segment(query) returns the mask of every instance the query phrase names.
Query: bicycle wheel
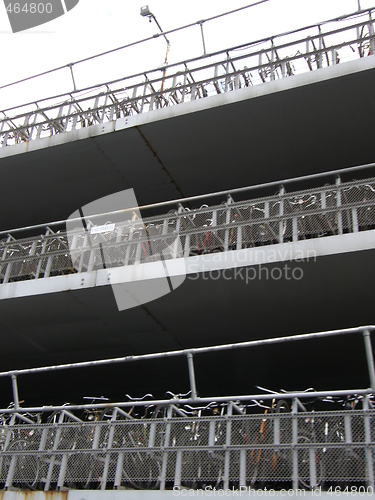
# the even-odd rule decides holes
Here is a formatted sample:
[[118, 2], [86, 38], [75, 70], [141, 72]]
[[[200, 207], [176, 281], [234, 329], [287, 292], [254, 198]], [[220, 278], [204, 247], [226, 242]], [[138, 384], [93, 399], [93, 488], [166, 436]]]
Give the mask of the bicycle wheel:
[[343, 486], [350, 484], [355, 481], [364, 477], [365, 477], [365, 457], [363, 456], [364, 450], [357, 450], [350, 444], [346, 443], [345, 432], [344, 426], [339, 423], [329, 430], [327, 448], [327, 479]]
[[8, 452], [14, 452], [13, 456], [9, 457], [9, 466], [14, 455], [16, 459], [16, 465], [13, 476], [13, 484], [17, 484], [27, 489], [35, 489], [35, 487], [39, 481], [39, 470], [40, 466], [37, 457], [33, 454], [27, 452], [29, 448], [29, 442], [26, 440], [18, 440], [11, 443], [6, 450]]
[[[314, 446], [314, 441], [310, 436], [301, 434], [297, 438], [297, 445], [305, 445], [298, 449], [298, 470], [299, 484], [304, 488], [310, 490], [323, 485], [322, 484], [324, 479], [324, 459], [322, 451]], [[311, 458], [312, 459], [314, 460], [316, 477], [315, 484], [312, 484]], [[311, 457], [311, 451], [312, 447], [314, 455]]]
[[287, 401], [282, 399], [277, 402], [277, 403], [274, 410], [275, 413], [290, 413], [291, 410], [289, 405]]
[[65, 477], [65, 483], [68, 488], [72, 488], [95, 489], [99, 487], [100, 483], [100, 478], [103, 468], [102, 462], [100, 462], [100, 457], [97, 457], [90, 453], [79, 453], [76, 451], [70, 454], [67, 463], [67, 467]]
[[131, 452], [126, 452], [124, 457], [123, 466], [123, 475], [127, 484], [128, 484], [135, 489], [157, 489], [160, 483], [161, 462], [159, 461], [157, 457], [153, 457], [149, 452], [141, 451], [143, 452], [133, 451]]

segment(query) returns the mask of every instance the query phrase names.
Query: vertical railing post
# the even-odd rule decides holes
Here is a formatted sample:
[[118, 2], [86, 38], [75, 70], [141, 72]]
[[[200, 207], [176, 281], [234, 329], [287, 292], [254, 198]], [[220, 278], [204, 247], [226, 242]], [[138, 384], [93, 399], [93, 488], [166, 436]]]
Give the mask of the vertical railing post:
[[130, 254], [132, 246], [132, 241], [134, 230], [134, 225], [132, 224], [131, 223], [129, 227], [128, 225], [128, 236], [127, 241], [125, 254], [124, 265], [128, 265], [129, 263]]
[[148, 85], [148, 80], [147, 75], [145, 75], [146, 79], [143, 89], [143, 95], [137, 98], [139, 100], [141, 100], [141, 104], [140, 108], [139, 113], [142, 113], [146, 102], [147, 89]]
[[292, 240], [293, 242], [297, 242], [298, 240], [298, 220], [297, 216], [294, 216], [292, 219]]
[[271, 81], [275, 80], [275, 55], [274, 42], [272, 38], [271, 40], [271, 70], [270, 75]]
[[316, 463], [316, 451], [315, 447], [311, 446], [309, 449], [309, 472], [311, 489], [313, 490], [316, 488], [317, 484]]
[[197, 23], [200, 25], [201, 35], [203, 47], [203, 55], [206, 55], [206, 50], [204, 34], [203, 28], [203, 24], [204, 20], [202, 20]]
[[160, 490], [165, 490], [166, 477], [167, 471], [168, 456], [169, 454], [168, 450], [170, 438], [171, 428], [171, 422], [173, 409], [171, 405], [168, 407], [167, 418], [165, 429], [165, 433], [163, 451], [163, 456], [161, 473], [160, 482]]
[[52, 267], [53, 257], [49, 256], [47, 260], [47, 263], [44, 274], [44, 278], [48, 278], [50, 275], [51, 269]]
[[229, 233], [230, 229], [229, 228], [230, 222], [231, 208], [228, 202], [226, 204], [226, 226], [224, 240], [224, 251], [228, 251], [229, 241]]
[[5, 490], [7, 490], [12, 487], [13, 481], [13, 477], [15, 469], [18, 456], [14, 454], [13, 454], [11, 458], [11, 462], [8, 471], [5, 484]]
[[229, 71], [229, 63], [230, 57], [228, 51], [227, 54], [227, 61], [225, 67], [225, 76], [226, 74], [225, 80], [225, 84], [224, 88], [225, 92], [228, 92], [229, 86], [229, 79], [228, 75]]
[[38, 278], [42, 270], [42, 265], [46, 251], [48, 241], [48, 237], [50, 233], [50, 231], [51, 230], [47, 229], [41, 250], [40, 254], [39, 255], [39, 259], [35, 273], [35, 277]]
[[340, 187], [341, 183], [341, 179], [339, 175], [337, 175], [336, 178], [336, 184], [337, 188], [336, 193], [336, 205], [338, 210], [337, 211], [337, 227], [338, 233], [339, 235], [343, 234], [342, 212], [341, 207], [342, 204], [341, 199], [341, 191]]
[[[90, 248], [90, 239], [87, 233], [87, 231], [85, 231], [84, 236], [83, 243], [81, 247], [80, 248], [81, 254], [80, 256], [78, 265], [76, 266], [78, 273], [81, 273], [83, 268], [84, 263], [85, 251]], [[42, 255], [43, 255], [45, 250], [44, 246], [44, 242], [43, 244], [42, 254], [41, 256], [40, 262], [42, 262]]]
[[239, 482], [240, 490], [247, 487], [246, 486], [246, 449], [241, 449], [240, 452], [240, 478]]
[[197, 398], [197, 394], [195, 376], [194, 363], [193, 359], [193, 355], [190, 351], [186, 353], [188, 365], [189, 378], [191, 394], [192, 399], [196, 399]]
[[358, 216], [357, 208], [352, 208], [352, 232], [355, 233], [359, 231]]
[[15, 262], [8, 262], [6, 269], [5, 276], [4, 274], [3, 284], [7, 284], [8, 283], [11, 276], [12, 267], [14, 263]]
[[371, 444], [372, 440], [371, 431], [371, 424], [369, 412], [369, 398], [367, 395], [364, 399], [364, 419], [365, 441], [366, 471], [366, 479], [367, 487], [373, 491], [374, 491], [374, 481], [373, 458], [373, 447]]
[[74, 63], [70, 63], [66, 65], [69, 67], [71, 74], [74, 90], [75, 91], [77, 90], [75, 80], [73, 71], [73, 67]]
[[[11, 266], [11, 264], [9, 263], [7, 264], [3, 263], [6, 259], [8, 251], [8, 248], [6, 244], [5, 243], [4, 249], [2, 253], [1, 260], [1, 269], [0, 267], [1, 271], [4, 265], [7, 273], [9, 266]], [[4, 274], [3, 282], [4, 284], [6, 283], [5, 278], [6, 280], [6, 274]], [[7, 239], [6, 243], [8, 243], [10, 240], [10, 235]], [[8, 278], [9, 280], [9, 277]]]
[[[32, 245], [29, 252], [29, 258], [32, 256], [34, 256], [36, 251], [37, 245], [37, 240], [35, 240], [32, 244]], [[30, 274], [32, 274], [32, 271], [33, 265], [35, 261], [34, 259], [30, 259]], [[34, 276], [36, 280], [38, 277], [38, 275], [36, 273], [36, 269], [35, 270]], [[37, 262], [36, 264], [36, 268], [37, 268]]]
[[[175, 236], [175, 240], [173, 244], [172, 254], [172, 258], [175, 259], [179, 257], [181, 257], [181, 243], [180, 236], [181, 218], [182, 217], [178, 216], [176, 221]], [[180, 204], [178, 208], [178, 214], [181, 214], [184, 210], [182, 205]]]
[[270, 217], [269, 211], [269, 207], [270, 205], [269, 201], [266, 201], [264, 204], [264, 218], [267, 219]]
[[[238, 250], [242, 249], [242, 226], [238, 226], [237, 229], [237, 234], [236, 249]], [[234, 230], [235, 232], [235, 229]]]
[[374, 22], [371, 18], [371, 12], [369, 12], [370, 19], [369, 26], [370, 44], [370, 54], [373, 55], [375, 54], [375, 41]]
[[191, 84], [191, 101], [195, 100], [196, 98], [196, 84], [197, 83], [193, 82]]
[[240, 73], [236, 73], [234, 77], [234, 89], [236, 90], [240, 88]]
[[114, 489], [118, 489], [121, 485], [123, 466], [124, 452], [119, 452], [118, 455], [117, 461], [115, 474]]
[[368, 371], [369, 375], [370, 382], [370, 386], [372, 391], [375, 392], [375, 372], [373, 354], [370, 333], [367, 329], [363, 331], [363, 335], [364, 339], [366, 355]]
[[284, 186], [280, 186], [279, 195], [280, 200], [279, 211], [280, 220], [279, 223], [279, 243], [283, 243], [284, 233], [284, 228], [283, 230], [284, 224], [283, 218], [284, 214], [284, 202], [283, 195], [285, 194], [285, 190]]
[[226, 432], [225, 451], [224, 464], [223, 487], [224, 491], [229, 489], [230, 469], [230, 456], [231, 452], [230, 448], [231, 442], [232, 419], [233, 409], [232, 402], [229, 402], [228, 407], [226, 425]]
[[298, 403], [297, 398], [294, 398], [292, 406], [292, 482], [293, 490], [296, 491], [298, 490], [299, 477], [298, 470], [298, 450], [297, 446], [298, 442], [298, 421], [297, 417], [298, 407]]
[[111, 417], [110, 424], [108, 439], [106, 449], [105, 459], [104, 464], [104, 468], [101, 480], [101, 490], [105, 490], [106, 488], [108, 474], [110, 462], [112, 445], [114, 436], [116, 419], [117, 417], [117, 409], [115, 408]]
[[[16, 464], [17, 456], [12, 454], [11, 462], [8, 471], [5, 484], [5, 490], [9, 489], [12, 485], [13, 476]], [[15, 423], [16, 419], [16, 415], [14, 412], [11, 416], [8, 426], [5, 441], [3, 446], [3, 450], [7, 450], [10, 442], [13, 436], [13, 432], [12, 427]], [[3, 458], [0, 453], [0, 473], [2, 469]]]
[[[50, 485], [52, 478], [53, 471], [55, 463], [55, 455], [53, 452], [49, 460], [48, 473], [47, 471], [46, 477], [44, 483], [44, 491], [49, 491], [50, 489]], [[59, 426], [56, 430], [53, 447], [52, 451], [56, 450], [58, 446], [60, 438], [61, 430]], [[62, 422], [64, 418], [64, 414], [65, 413], [61, 412], [59, 418], [59, 423], [63, 423]], [[46, 428], [47, 431], [51, 430], [50, 428]], [[52, 426], [55, 427], [55, 425]]]
[[13, 372], [12, 374], [11, 372], [12, 390], [14, 407], [16, 409], [20, 408], [19, 407], [19, 398], [18, 389], [17, 378], [17, 374]]
[[174, 489], [180, 489], [181, 485], [181, 481], [182, 461], [182, 456], [183, 450], [178, 450], [176, 453], [176, 463], [175, 470], [174, 485]]
[[318, 69], [322, 67], [323, 55], [323, 36], [321, 32], [321, 28], [320, 26], [318, 27], [319, 31], [319, 52], [317, 60], [318, 64]]
[[184, 249], [183, 255], [185, 258], [189, 257], [190, 253], [190, 234], [186, 234], [185, 238]]

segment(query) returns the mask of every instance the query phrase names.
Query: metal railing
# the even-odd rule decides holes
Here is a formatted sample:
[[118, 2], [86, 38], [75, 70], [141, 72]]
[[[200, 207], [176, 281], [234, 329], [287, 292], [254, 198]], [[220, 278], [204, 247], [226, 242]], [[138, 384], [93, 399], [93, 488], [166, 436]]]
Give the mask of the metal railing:
[[16, 488], [49, 490], [66, 488], [113, 489], [124, 487], [136, 489], [197, 488], [209, 489], [270, 488], [277, 489], [294, 487], [309, 490], [317, 488], [327, 489], [345, 484], [352, 490], [373, 493], [375, 434], [375, 410], [363, 410], [327, 412], [278, 413], [250, 415], [231, 415], [231, 404], [226, 415], [205, 417], [173, 415], [172, 411], [165, 418], [143, 419], [132, 418], [120, 409], [113, 410], [108, 421], [92, 422], [77, 422], [66, 414], [65, 421], [43, 424], [20, 424], [1, 428], [2, 450], [0, 456], [0, 483], [5, 489]]
[[[108, 489], [124, 487], [136, 489], [197, 488], [211, 489], [246, 488], [331, 488], [342, 483], [373, 493], [374, 483], [375, 413], [372, 403], [374, 388], [336, 391], [275, 392], [266, 390], [264, 394], [211, 397], [198, 397], [196, 390], [192, 356], [229, 350], [249, 348], [263, 344], [275, 344], [344, 335], [363, 336], [371, 385], [375, 385], [375, 375], [370, 336], [373, 326], [315, 333], [176, 351], [30, 369], [0, 373], [1, 378], [11, 376], [15, 404], [0, 410], [0, 483], [5, 489], [16, 488], [49, 490], [67, 488], [95, 488]], [[150, 395], [117, 403], [103, 401], [79, 406], [71, 405], [20, 408], [16, 377], [51, 371], [93, 367], [99, 365], [171, 358], [176, 356], [187, 357], [191, 391], [186, 394], [169, 394], [169, 399], [156, 400]], [[332, 402], [339, 404], [339, 410], [327, 411], [313, 407], [317, 401], [332, 407]], [[350, 394], [355, 397], [336, 398]]]
[[[229, 194], [222, 204], [211, 206], [204, 205], [197, 209], [190, 209], [179, 203], [178, 208], [166, 214], [141, 219], [135, 218], [126, 220], [118, 213], [86, 218], [84, 230], [80, 220], [70, 232], [48, 229], [45, 234], [37, 237], [17, 239], [10, 235], [0, 242], [0, 282], [4, 284], [8, 282], [41, 278], [78, 272], [88, 272], [103, 268], [127, 266], [155, 262], [161, 258], [168, 259], [268, 245], [370, 230], [375, 228], [375, 178], [343, 182], [337, 174], [335, 184], [287, 193], [284, 185], [280, 185], [278, 195], [235, 202]], [[88, 234], [97, 225], [103, 224], [112, 218], [111, 230], [95, 234]]]
[[[330, 21], [211, 54], [145, 72], [78, 91], [74, 91], [2, 111], [3, 117], [0, 121], [0, 146], [7, 146], [71, 131], [162, 108], [275, 80], [375, 54], [374, 9], [367, 9]], [[68, 70], [73, 71], [71, 64]]]

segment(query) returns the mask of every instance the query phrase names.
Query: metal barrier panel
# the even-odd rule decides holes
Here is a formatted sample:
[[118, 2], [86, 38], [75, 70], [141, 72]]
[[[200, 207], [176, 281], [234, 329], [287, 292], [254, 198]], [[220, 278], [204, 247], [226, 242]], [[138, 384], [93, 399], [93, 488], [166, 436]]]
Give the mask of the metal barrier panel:
[[[166, 214], [144, 218], [142, 225], [137, 219], [117, 223], [107, 232], [95, 233], [95, 217], [86, 218], [86, 225], [91, 234], [83, 230], [78, 221], [76, 230], [69, 231], [70, 242], [66, 231], [53, 232], [49, 227], [45, 235], [17, 240], [10, 235], [0, 242], [0, 283], [41, 278], [78, 272], [88, 272], [103, 268], [103, 255], [107, 267], [118, 267], [153, 262], [162, 258], [169, 259], [262, 246], [375, 229], [375, 178], [337, 184], [287, 193], [284, 188], [274, 196], [236, 202], [230, 197], [227, 202], [213, 206], [204, 205], [197, 209], [191, 210], [182, 206]], [[180, 244], [176, 246], [177, 237]]]
[[117, 487], [144, 489], [224, 487], [281, 488], [290, 487], [296, 474], [298, 487], [309, 490], [318, 487], [325, 489], [339, 485], [373, 486], [373, 456], [375, 449], [375, 410], [357, 410], [289, 413], [280, 409], [276, 412], [230, 416], [184, 417], [174, 416], [144, 419], [140, 418], [124, 418], [124, 411], [108, 421], [81, 422], [67, 421], [63, 423], [27, 424], [21, 422], [1, 426], [0, 443], [0, 484], [6, 488], [52, 490], [63, 488], [91, 488], [111, 489]]

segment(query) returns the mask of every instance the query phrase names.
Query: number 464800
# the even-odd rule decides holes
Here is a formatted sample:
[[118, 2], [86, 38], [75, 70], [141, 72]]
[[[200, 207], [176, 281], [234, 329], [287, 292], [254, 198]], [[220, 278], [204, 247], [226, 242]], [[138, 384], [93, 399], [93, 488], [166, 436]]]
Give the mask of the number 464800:
[[16, 14], [21, 13], [28, 13], [33, 14], [37, 13], [41, 14], [45, 13], [49, 14], [52, 13], [53, 7], [51, 3], [27, 3], [22, 4], [18, 3], [13, 4], [9, 3], [6, 8], [7, 12]]

